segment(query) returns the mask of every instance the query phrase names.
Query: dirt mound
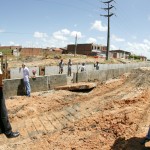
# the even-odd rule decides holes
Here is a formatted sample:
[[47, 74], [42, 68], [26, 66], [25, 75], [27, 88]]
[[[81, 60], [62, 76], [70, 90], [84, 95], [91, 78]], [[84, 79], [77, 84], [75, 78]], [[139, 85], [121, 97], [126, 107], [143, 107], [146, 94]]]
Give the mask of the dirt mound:
[[139, 87], [148, 88], [150, 85], [150, 68], [143, 67], [139, 69], [133, 69], [129, 77], [128, 76], [128, 80], [125, 82], [132, 82], [130, 83], [135, 85], [135, 87]]

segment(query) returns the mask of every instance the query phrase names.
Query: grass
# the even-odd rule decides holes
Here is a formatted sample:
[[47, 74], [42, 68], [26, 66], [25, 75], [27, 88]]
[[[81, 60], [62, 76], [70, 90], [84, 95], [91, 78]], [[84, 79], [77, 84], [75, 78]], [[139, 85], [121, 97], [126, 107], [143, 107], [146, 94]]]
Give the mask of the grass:
[[2, 54], [5, 55], [12, 55], [12, 50], [8, 49], [1, 49], [0, 52], [4, 53]]

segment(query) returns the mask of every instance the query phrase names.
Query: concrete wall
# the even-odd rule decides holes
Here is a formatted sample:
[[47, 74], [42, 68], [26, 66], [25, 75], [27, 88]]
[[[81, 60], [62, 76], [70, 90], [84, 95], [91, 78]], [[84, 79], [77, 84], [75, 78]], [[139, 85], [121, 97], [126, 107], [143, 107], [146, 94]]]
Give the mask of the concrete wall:
[[[116, 78], [126, 72], [128, 72], [135, 68], [142, 67], [146, 66], [146, 67], [150, 66], [150, 63], [138, 63], [136, 64], [100, 64], [100, 70], [95, 70], [93, 64], [86, 65], [87, 69], [86, 70], [88, 71], [84, 72], [80, 72], [80, 65], [74, 65], [72, 66], [73, 70], [73, 82], [78, 82], [97, 81], [95, 80], [103, 82], [111, 78]], [[44, 91], [52, 89], [58, 86], [65, 85], [67, 84], [67, 75], [65, 74], [61, 74], [63, 75], [58, 74], [58, 66], [49, 66], [45, 68], [45, 70], [46, 76], [39, 76], [34, 79], [31, 78], [30, 80], [32, 92]], [[11, 70], [11, 76], [14, 77], [19, 77], [16, 79], [7, 79], [3, 80], [4, 82], [4, 94], [6, 98], [17, 95], [24, 95], [24, 89], [22, 77], [22, 72], [19, 72], [19, 68], [16, 68]], [[39, 73], [39, 68], [37, 67], [30, 67], [29, 69], [31, 75], [33, 69], [37, 70], [37, 76]], [[64, 69], [64, 73], [67, 73], [67, 66], [65, 66]], [[77, 72], [77, 68], [79, 69], [78, 73], [75, 72]], [[49, 74], [53, 74], [54, 75], [49, 75]], [[57, 72], [56, 73], [56, 74], [53, 73]]]
[[[65, 84], [67, 84], [67, 78], [66, 74], [61, 75], [45, 76], [41, 76], [34, 78], [30, 78], [31, 92], [31, 93], [33, 92], [46, 91], [52, 89], [57, 86], [67, 85]], [[4, 86], [3, 84], [3, 89], [5, 97], [6, 98], [10, 97], [11, 96], [21, 95], [25, 95], [25, 91], [23, 81], [23, 79], [5, 79], [4, 81], [3, 79]]]
[[104, 70], [98, 70], [92, 71], [81, 73], [74, 73], [73, 76], [73, 82], [79, 82], [94, 81], [98, 81], [102, 82], [112, 78], [116, 78], [125, 73], [130, 71], [131, 70], [127, 67], [125, 68], [112, 69]]
[[[129, 70], [133, 69], [134, 68], [142, 67], [146, 66], [150, 66], [150, 63], [142, 62], [142, 63], [122, 64], [99, 64], [99, 70], [105, 70], [114, 69], [125, 68]], [[59, 73], [59, 67], [57, 66], [45, 66], [45, 75], [55, 75]], [[10, 69], [10, 78], [13, 79], [18, 78], [22, 78], [23, 74], [22, 76], [22, 72], [23, 71], [19, 72], [19, 68], [14, 68]], [[77, 72], [78, 69], [78, 72], [81, 72], [80, 67], [81, 69], [81, 64], [77, 64], [79, 65], [72, 65], [72, 72], [75, 73]], [[86, 67], [86, 71], [88, 72], [92, 71], [96, 71], [95, 67], [94, 69], [94, 64], [87, 64], [85, 65]], [[32, 71], [34, 68], [37, 72], [37, 77], [39, 74], [39, 67], [29, 67], [30, 75], [32, 75]], [[67, 74], [67, 69], [68, 71], [67, 65], [64, 66], [64, 72], [62, 73]]]

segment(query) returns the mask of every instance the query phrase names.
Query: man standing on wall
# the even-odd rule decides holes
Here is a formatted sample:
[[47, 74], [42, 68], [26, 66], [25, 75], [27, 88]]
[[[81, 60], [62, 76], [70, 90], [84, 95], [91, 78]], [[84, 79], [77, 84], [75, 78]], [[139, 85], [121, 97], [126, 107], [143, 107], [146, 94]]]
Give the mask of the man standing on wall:
[[68, 76], [71, 76], [72, 68], [72, 64], [71, 59], [69, 59], [68, 64]]
[[62, 74], [63, 72], [64, 62], [63, 64], [63, 59], [61, 59], [61, 61], [59, 63], [59, 74]]
[[20, 135], [19, 132], [14, 132], [13, 133], [12, 128], [9, 121], [8, 116], [7, 109], [5, 103], [5, 99], [3, 94], [2, 77], [2, 72], [0, 68], [0, 134], [4, 133], [5, 134], [7, 138], [14, 138], [19, 136]]
[[23, 78], [26, 91], [26, 95], [30, 97], [31, 89], [29, 79], [29, 69], [25, 66], [24, 62], [22, 65], [23, 71]]
[[95, 70], [99, 70], [99, 62], [97, 61], [95, 65], [94, 63], [94, 67], [97, 69]]

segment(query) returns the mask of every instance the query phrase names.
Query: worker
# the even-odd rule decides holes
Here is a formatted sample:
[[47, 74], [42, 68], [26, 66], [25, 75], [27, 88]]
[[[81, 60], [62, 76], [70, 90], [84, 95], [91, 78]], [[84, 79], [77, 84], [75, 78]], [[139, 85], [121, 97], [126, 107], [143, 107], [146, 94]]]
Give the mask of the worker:
[[68, 76], [71, 76], [72, 68], [72, 64], [71, 59], [69, 59], [68, 64]]
[[85, 63], [82, 63], [81, 70], [81, 72], [85, 72], [86, 70]]
[[150, 125], [148, 131], [148, 132], [146, 136], [142, 142], [141, 140], [141, 144], [144, 145], [145, 143], [150, 141]]
[[25, 63], [22, 64], [23, 72], [23, 79], [26, 91], [26, 95], [30, 97], [31, 89], [29, 79], [29, 71], [28, 67], [26, 67]]
[[98, 70], [99, 70], [99, 62], [97, 61], [94, 65], [95, 69]]
[[7, 138], [14, 138], [19, 136], [20, 135], [19, 132], [14, 132], [13, 133], [12, 128], [9, 121], [8, 116], [7, 109], [5, 103], [5, 99], [3, 93], [2, 77], [2, 72], [0, 68], [0, 131], [1, 135], [2, 133], [6, 135]]
[[59, 63], [59, 74], [62, 74], [63, 72], [64, 62], [63, 64], [63, 59], [61, 59], [61, 61]]

